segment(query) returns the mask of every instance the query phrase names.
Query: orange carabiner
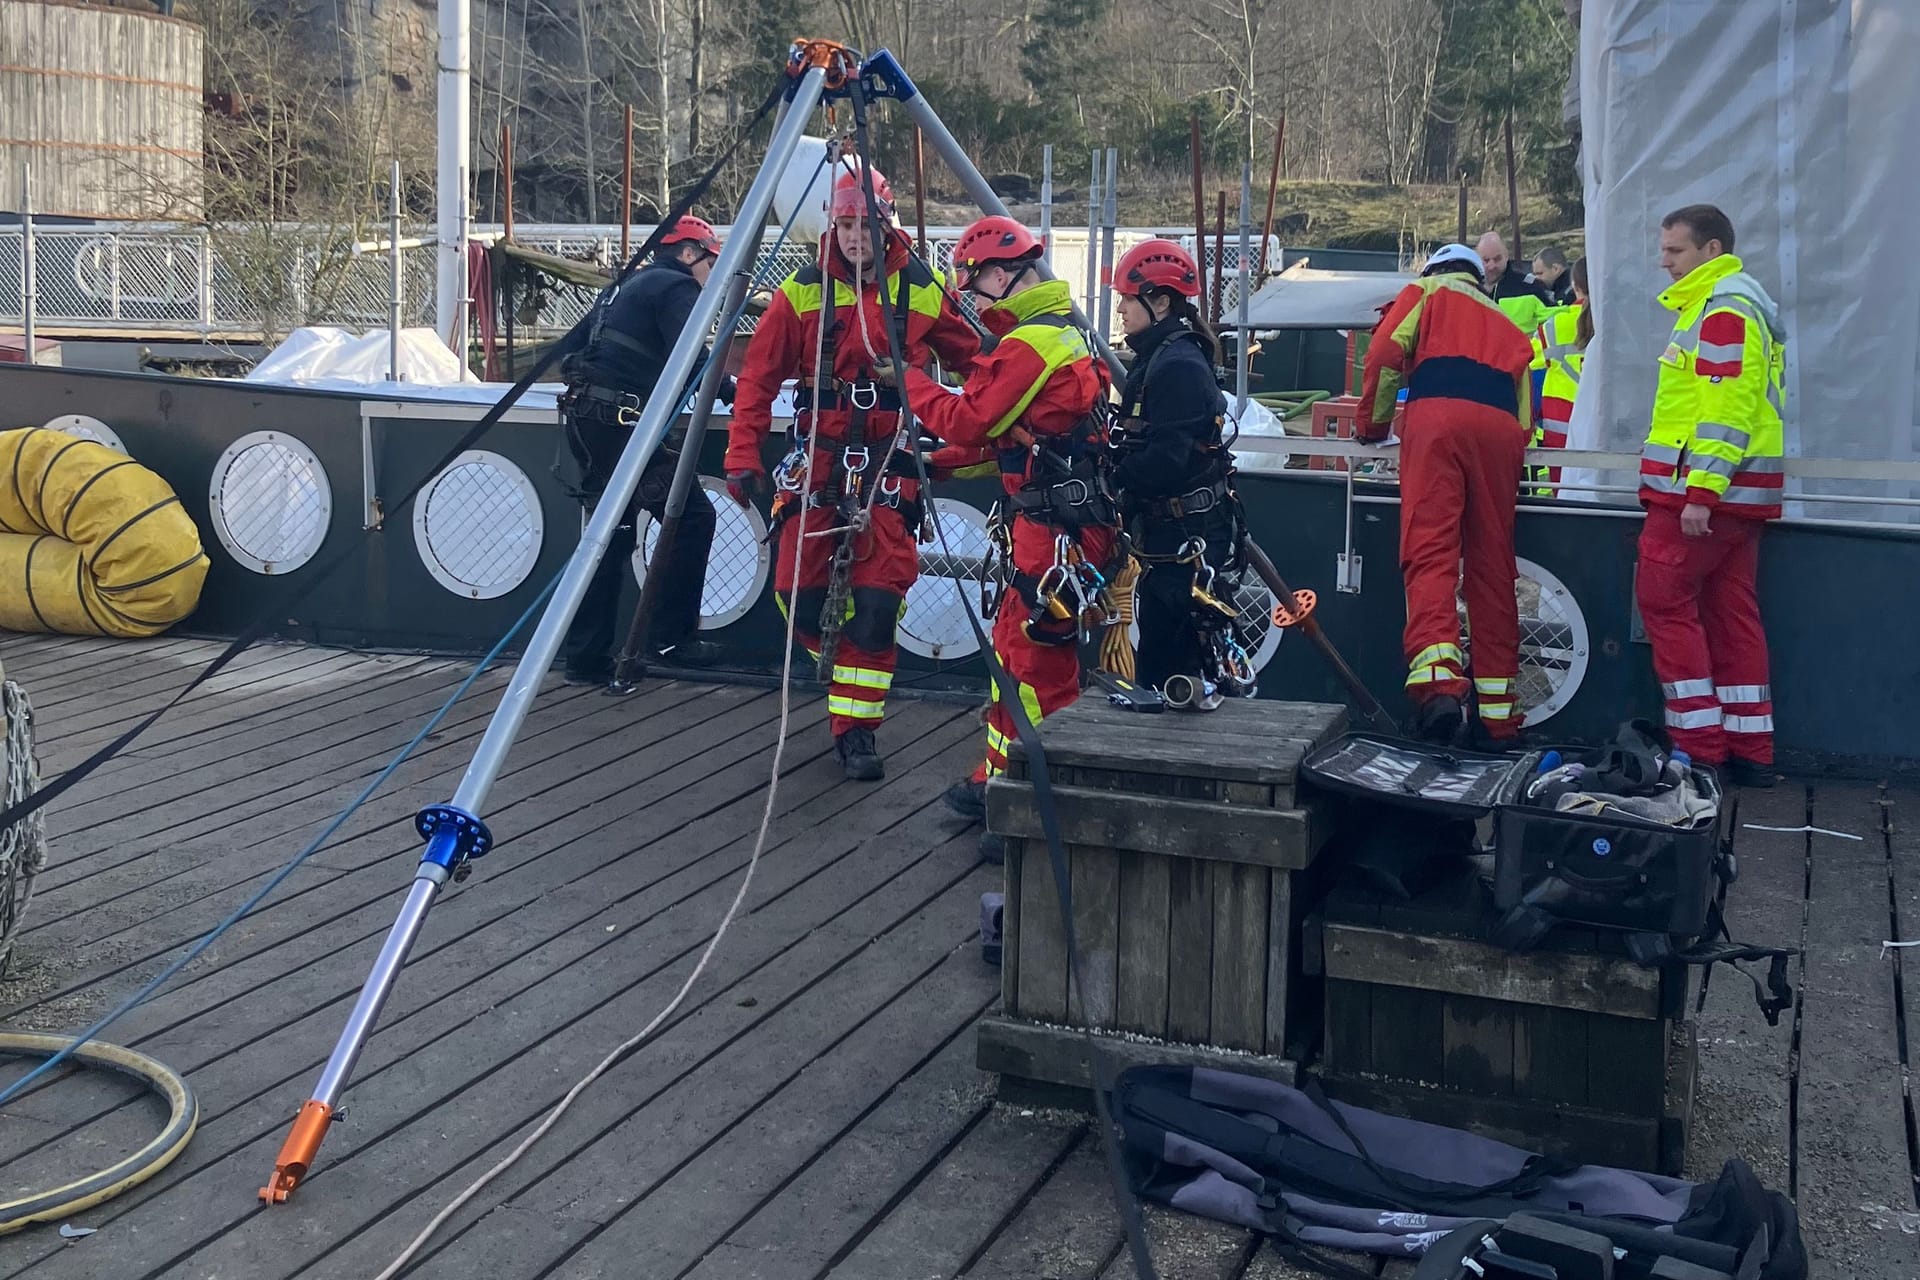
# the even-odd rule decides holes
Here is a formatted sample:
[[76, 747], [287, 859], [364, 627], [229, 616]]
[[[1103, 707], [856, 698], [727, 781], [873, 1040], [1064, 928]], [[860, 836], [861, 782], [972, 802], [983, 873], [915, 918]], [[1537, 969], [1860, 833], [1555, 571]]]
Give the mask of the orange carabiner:
[[1272, 610], [1271, 619], [1274, 625], [1283, 628], [1291, 628], [1302, 624], [1311, 616], [1317, 604], [1317, 595], [1309, 588], [1294, 591], [1291, 609], [1287, 604], [1276, 602]]

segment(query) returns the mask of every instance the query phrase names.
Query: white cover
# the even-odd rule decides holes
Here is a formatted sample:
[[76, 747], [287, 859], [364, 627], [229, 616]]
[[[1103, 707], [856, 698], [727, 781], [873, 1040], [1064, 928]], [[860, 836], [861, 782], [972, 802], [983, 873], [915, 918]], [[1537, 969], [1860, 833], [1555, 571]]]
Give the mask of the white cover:
[[[1395, 273], [1321, 270], [1297, 263], [1271, 279], [1249, 298], [1247, 326], [1251, 329], [1372, 329], [1380, 319], [1380, 308], [1389, 304], [1411, 277]], [[1238, 325], [1238, 314], [1230, 310], [1223, 318], [1223, 327]]]
[[[402, 328], [400, 335], [399, 382], [388, 380], [389, 331], [380, 328], [358, 336], [342, 328], [315, 326], [296, 329], [244, 377], [246, 381], [321, 390], [352, 391], [378, 398], [428, 399], [471, 404], [492, 404], [505, 392], [508, 384], [483, 382], [475, 377], [431, 327]], [[555, 408], [562, 384], [536, 384], [518, 403], [529, 408]]]
[[[1658, 223], [1663, 214], [1686, 203], [1716, 203], [1733, 218], [1739, 256], [1779, 303], [1788, 335], [1786, 450], [1788, 457], [1913, 461], [1920, 442], [1916, 401], [1920, 378], [1920, 70], [1920, 4], [1912, 0], [1584, 0], [1579, 74], [1588, 237], [1598, 337], [1587, 359], [1571, 430], [1573, 447], [1636, 452], [1644, 438], [1658, 358], [1673, 320], [1655, 299], [1669, 281], [1658, 265]], [[1920, 485], [1793, 480], [1789, 491], [1920, 497]], [[1825, 518], [1914, 519], [1912, 508], [1791, 504], [1790, 512]]]

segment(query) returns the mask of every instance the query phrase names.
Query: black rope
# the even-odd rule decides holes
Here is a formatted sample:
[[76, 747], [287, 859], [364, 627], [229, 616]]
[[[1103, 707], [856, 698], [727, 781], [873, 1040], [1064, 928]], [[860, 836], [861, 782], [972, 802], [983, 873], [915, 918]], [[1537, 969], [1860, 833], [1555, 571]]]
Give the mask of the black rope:
[[[389, 507], [389, 519], [400, 516], [427, 484], [479, 442], [532, 385], [559, 359], [577, 349], [592, 323], [622, 283], [658, 246], [661, 239], [704, 193], [786, 91], [789, 81], [782, 75], [764, 101], [706, 173], [664, 215], [649, 237], [638, 247], [590, 311], [544, 353], [469, 430]], [[4, 831], [56, 799], [123, 750], [252, 645], [360, 550], [359, 544], [342, 547], [297, 586], [291, 587], [268, 607], [178, 693], [99, 750], [21, 802], [0, 813], [0, 831]]]
[[[1070, 875], [1044, 748], [1034, 723], [1027, 715], [1017, 686], [998, 659], [990, 639], [970, 605], [964, 610], [986, 668], [1013, 720], [1016, 736], [1027, 754], [1036, 810], [1043, 830], [1055, 885], [1072, 980], [1082, 992], [1089, 990], [1074, 927]], [[1127, 1175], [1108, 1094], [1117, 1073], [1089, 1027], [1082, 1027], [1102, 1150], [1119, 1208], [1136, 1276], [1141, 1280], [1158, 1280], [1147, 1241], [1139, 1202]], [[883, 315], [887, 313], [885, 251], [891, 228], [880, 217], [868, 142], [867, 101], [857, 78], [847, 84], [853, 106], [855, 148], [859, 158]], [[908, 349], [906, 341], [907, 287], [899, 281], [886, 328], [891, 357], [904, 389]], [[910, 444], [925, 508], [932, 512], [930, 478], [909, 403], [903, 391], [896, 433], [904, 426]], [[934, 527], [949, 557], [952, 553], [935, 513]]]

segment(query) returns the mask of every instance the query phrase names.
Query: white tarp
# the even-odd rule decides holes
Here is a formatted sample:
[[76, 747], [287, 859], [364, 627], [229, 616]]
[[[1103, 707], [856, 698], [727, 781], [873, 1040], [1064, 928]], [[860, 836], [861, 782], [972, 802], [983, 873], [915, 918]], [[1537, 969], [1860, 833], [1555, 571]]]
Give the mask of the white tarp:
[[[1410, 278], [1395, 273], [1318, 270], [1298, 262], [1270, 280], [1249, 298], [1247, 326], [1251, 329], [1372, 329], [1380, 317], [1379, 308], [1388, 305]], [[1237, 325], [1238, 313], [1230, 310], [1223, 317], [1223, 325]]]
[[[1738, 254], [1779, 303], [1789, 338], [1786, 450], [1789, 457], [1913, 462], [1920, 440], [1915, 404], [1920, 386], [1920, 161], [1920, 4], [1913, 0], [1718, 0], [1584, 0], [1580, 74], [1587, 229], [1598, 337], [1588, 355], [1572, 426], [1572, 447], [1636, 452], [1644, 437], [1657, 364], [1673, 319], [1655, 300], [1668, 281], [1658, 264], [1658, 223], [1663, 214], [1686, 203], [1716, 203], [1736, 224]], [[1920, 485], [1794, 480], [1790, 491], [1920, 497]], [[1825, 518], [1914, 518], [1913, 509], [1813, 504], [1798, 513]]]
[[[429, 327], [402, 328], [400, 335], [399, 381], [389, 380], [389, 332], [381, 328], [360, 336], [341, 328], [315, 326], [296, 329], [244, 377], [246, 381], [321, 390], [353, 391], [375, 398], [429, 399], [472, 404], [491, 404], [507, 391], [507, 384], [482, 382], [469, 371], [435, 331]], [[527, 408], [554, 408], [562, 385], [537, 383], [518, 403]]]

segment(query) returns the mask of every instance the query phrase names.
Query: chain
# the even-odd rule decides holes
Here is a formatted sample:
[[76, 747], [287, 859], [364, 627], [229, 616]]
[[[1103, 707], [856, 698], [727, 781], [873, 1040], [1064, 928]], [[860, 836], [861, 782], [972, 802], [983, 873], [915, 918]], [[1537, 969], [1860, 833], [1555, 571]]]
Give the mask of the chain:
[[[24, 918], [36, 881], [46, 862], [44, 811], [37, 810], [0, 833], [0, 972], [4, 972], [19, 927]], [[0, 811], [26, 800], [38, 787], [39, 778], [35, 757], [31, 702], [23, 687], [9, 680], [0, 686], [0, 717], [5, 724], [4, 791], [0, 791]]]

